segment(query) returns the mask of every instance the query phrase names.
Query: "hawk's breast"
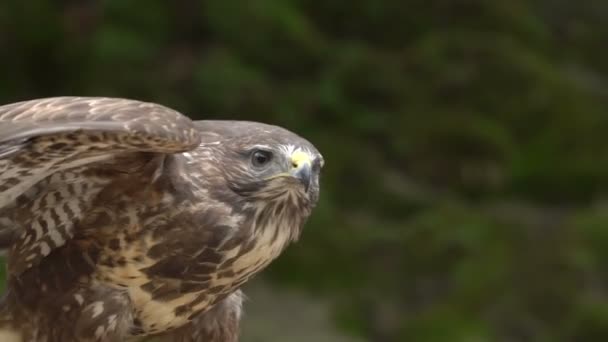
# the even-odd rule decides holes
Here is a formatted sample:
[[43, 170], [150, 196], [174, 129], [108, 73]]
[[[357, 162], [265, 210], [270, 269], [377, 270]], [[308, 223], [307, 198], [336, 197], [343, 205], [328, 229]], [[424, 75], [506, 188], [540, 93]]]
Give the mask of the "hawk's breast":
[[[192, 320], [196, 315], [209, 309], [217, 302], [233, 292], [277, 257], [292, 238], [290, 227], [285, 225], [293, 222], [284, 219], [282, 214], [261, 220], [252, 219], [250, 225], [242, 228], [249, 231], [215, 231], [219, 239], [207, 236], [204, 241], [222, 240], [217, 246], [206, 246], [201, 242], [198, 259], [190, 255], [180, 255], [180, 250], [166, 246], [167, 255], [151, 256], [150, 250], [167, 243], [163, 235], [155, 236], [150, 228], [142, 227], [141, 223], [124, 228], [105, 249], [106, 258], [112, 258], [111, 262], [103, 262], [103, 256], [98, 272], [100, 278], [114, 286], [121, 287], [128, 293], [133, 305], [136, 322], [135, 332], [139, 335], [146, 335], [159, 333], [182, 326]], [[161, 264], [175, 265], [177, 275], [170, 277], [149, 271]], [[137, 212], [134, 208], [129, 215], [133, 220]], [[219, 256], [215, 260], [210, 253]], [[138, 236], [137, 240], [132, 239], [134, 235]], [[181, 230], [175, 229], [176, 234]]]

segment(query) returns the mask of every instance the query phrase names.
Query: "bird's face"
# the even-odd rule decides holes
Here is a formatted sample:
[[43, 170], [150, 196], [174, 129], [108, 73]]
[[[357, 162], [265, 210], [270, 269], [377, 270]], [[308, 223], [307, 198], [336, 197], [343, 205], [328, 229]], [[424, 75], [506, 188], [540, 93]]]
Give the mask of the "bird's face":
[[[220, 164], [225, 166], [221, 172], [223, 177], [227, 183], [229, 189], [249, 201], [278, 202], [290, 200], [299, 207], [311, 208], [317, 203], [319, 195], [319, 179], [324, 160], [321, 154], [310, 142], [283, 128], [256, 123], [240, 122], [231, 122], [220, 134], [224, 138], [221, 142], [213, 141], [209, 144], [223, 151], [222, 156], [223, 160]], [[216, 132], [223, 126], [215, 122], [214, 127]], [[211, 134], [210, 139], [215, 135]]]
[[313, 205], [317, 203], [319, 192], [319, 176], [324, 163], [322, 156], [311, 146], [299, 146], [291, 144], [277, 144], [273, 145], [261, 144], [256, 144], [240, 152], [242, 155], [240, 163], [243, 164], [242, 170], [248, 174], [240, 178], [241, 182], [234, 183], [234, 190], [258, 198], [269, 198], [278, 197], [288, 194], [293, 194], [309, 201]]

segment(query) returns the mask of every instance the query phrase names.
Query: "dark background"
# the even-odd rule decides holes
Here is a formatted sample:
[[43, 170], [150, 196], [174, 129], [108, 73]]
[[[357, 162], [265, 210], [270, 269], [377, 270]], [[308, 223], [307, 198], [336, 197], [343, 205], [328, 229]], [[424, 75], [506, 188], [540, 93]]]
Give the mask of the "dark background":
[[[268, 269], [255, 285], [270, 288], [263, 299], [250, 292], [252, 311], [246, 317], [245, 341], [273, 341], [272, 337], [293, 331], [293, 336], [275, 340], [299, 341], [296, 327], [305, 325], [311, 334], [319, 329], [314, 320], [330, 325], [333, 336], [344, 335], [364, 341], [608, 341], [608, 133], [608, 1], [528, 0], [345, 1], [341, 0], [171, 1], [136, 0], [78, 1], [5, 0], [0, 3], [0, 103], [58, 95], [86, 95], [126, 97], [162, 103], [197, 119], [246, 119], [282, 125], [312, 140], [326, 157], [321, 202], [301, 240]], [[265, 327], [267, 339], [252, 336], [258, 317], [276, 311]], [[326, 320], [306, 309], [312, 301], [323, 303]], [[291, 305], [281, 299], [284, 290], [305, 298]], [[272, 319], [293, 317], [292, 328]], [[324, 341], [342, 341], [342, 337], [326, 337]]]

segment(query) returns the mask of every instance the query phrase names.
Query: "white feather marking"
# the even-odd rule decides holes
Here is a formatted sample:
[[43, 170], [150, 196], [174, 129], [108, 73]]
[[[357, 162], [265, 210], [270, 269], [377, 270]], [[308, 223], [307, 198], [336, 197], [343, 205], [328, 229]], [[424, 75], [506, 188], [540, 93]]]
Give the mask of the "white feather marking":
[[81, 305], [82, 305], [84, 301], [84, 299], [82, 295], [80, 294], [74, 294], [74, 298], [80, 306]]
[[92, 318], [95, 318], [102, 314], [104, 310], [104, 303], [100, 301], [96, 301], [98, 302], [93, 303], [93, 309]]
[[65, 211], [62, 206], [55, 206], [55, 212], [58, 217], [59, 217], [61, 223], [62, 222], [68, 222], [69, 220], [67, 213]]
[[62, 236], [60, 232], [57, 229], [53, 229], [48, 232], [48, 234], [50, 238], [56, 246], [58, 246], [62, 245], [65, 241]]
[[258, 144], [254, 146], [254, 148], [261, 149], [266, 149], [270, 150], [272, 148], [268, 145], [262, 144]]
[[108, 316], [108, 325], [107, 330], [115, 330], [117, 325], [117, 315], [115, 314]]
[[300, 147], [290, 144], [286, 145], [280, 145], [280, 150], [289, 158], [296, 153], [300, 152], [304, 153], [308, 155], [310, 160], [313, 160], [315, 157], [315, 153], [309, 149]]
[[220, 141], [215, 141], [211, 142], [205, 142], [200, 144], [199, 146], [211, 146], [218, 145], [222, 142]]
[[95, 331], [95, 336], [97, 339], [101, 339], [103, 337], [105, 330], [103, 326], [98, 326]]
[[[34, 229], [37, 238], [42, 236], [43, 234], [43, 229], [41, 225], [38, 220], [37, 220], [33, 222], [32, 226]], [[27, 238], [27, 240], [25, 241], [26, 245], [29, 241], [31, 237], [31, 235], [28, 235]]]
[[[45, 211], [43, 215], [42, 214], [42, 219], [44, 220], [47, 225], [48, 229], [51, 230], [56, 228], [56, 224], [55, 220], [51, 217], [50, 211]], [[39, 237], [38, 235], [37, 238]]]
[[82, 213], [81, 212], [79, 205], [80, 201], [77, 199], [72, 199], [67, 202], [67, 205], [72, 212], [77, 216], [78, 216]]
[[160, 164], [154, 171], [154, 173], [152, 176], [151, 182], [154, 183], [161, 177], [164, 169], [164, 162], [165, 158], [161, 159]]
[[47, 242], [41, 242], [39, 246], [40, 250], [40, 253], [44, 256], [46, 256], [50, 254], [51, 249]]

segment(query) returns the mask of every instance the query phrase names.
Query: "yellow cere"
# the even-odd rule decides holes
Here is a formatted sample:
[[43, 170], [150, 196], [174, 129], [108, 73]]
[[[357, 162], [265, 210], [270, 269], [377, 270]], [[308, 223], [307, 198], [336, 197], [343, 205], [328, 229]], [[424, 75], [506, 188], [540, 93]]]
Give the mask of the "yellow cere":
[[304, 164], [310, 164], [311, 162], [309, 154], [304, 152], [300, 150], [296, 150], [292, 155], [291, 158], [293, 166], [297, 168], [298, 167], [302, 166]]

